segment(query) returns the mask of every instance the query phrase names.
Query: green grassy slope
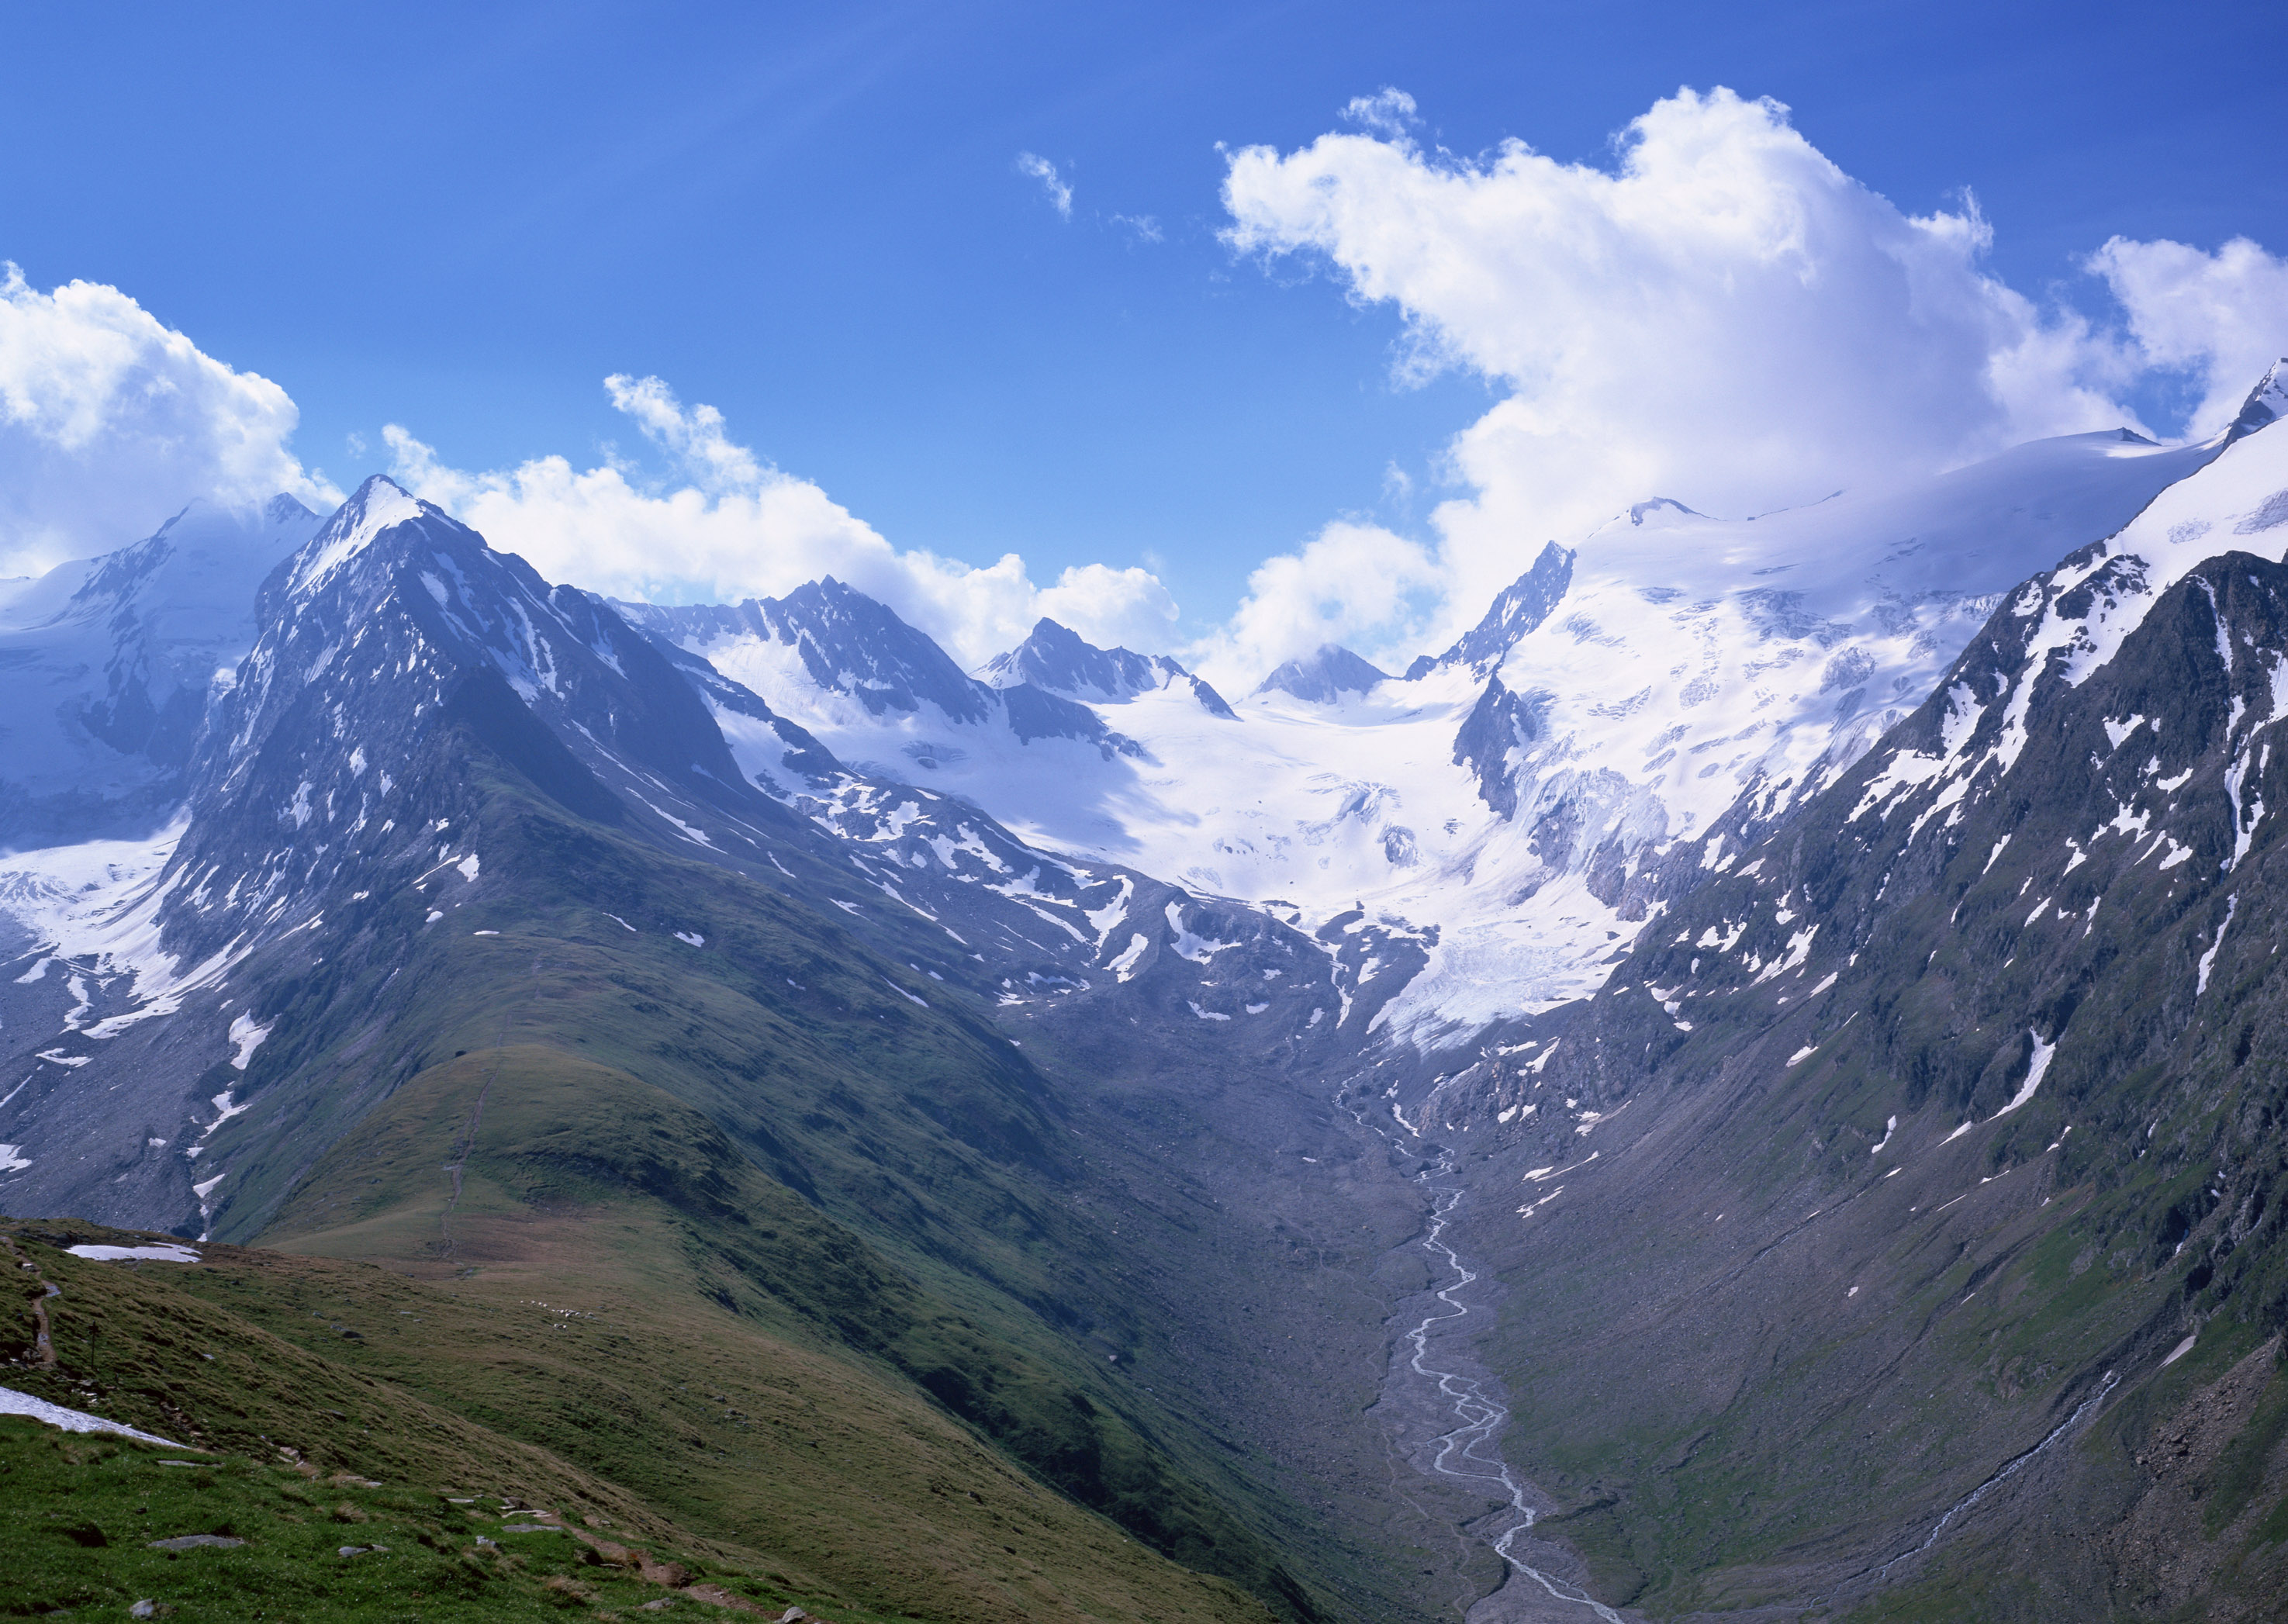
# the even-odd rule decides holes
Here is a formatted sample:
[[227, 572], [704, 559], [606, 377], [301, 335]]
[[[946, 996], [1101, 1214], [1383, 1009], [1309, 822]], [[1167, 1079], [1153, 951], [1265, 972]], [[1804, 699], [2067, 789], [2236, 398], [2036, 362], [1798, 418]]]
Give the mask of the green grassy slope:
[[[309, 963], [291, 969], [266, 1005], [284, 1016], [248, 1078], [257, 1107], [216, 1136], [216, 1159], [232, 1168], [216, 1232], [234, 1240], [272, 1236], [406, 1268], [425, 1259], [413, 1211], [441, 1189], [442, 1146], [431, 1144], [380, 1185], [361, 1161], [434, 1123], [429, 1090], [473, 1075], [452, 1066], [508, 1049], [556, 1053], [572, 1082], [531, 1110], [489, 1115], [484, 1150], [549, 1169], [536, 1200], [579, 1178], [691, 1209], [682, 1220], [700, 1227], [752, 1209], [775, 1237], [762, 1250], [712, 1231], [702, 1301], [746, 1302], [905, 1384], [980, 1432], [1038, 1478], [1180, 1563], [1241, 1582], [1291, 1618], [1313, 1617], [1323, 1606], [1267, 1538], [1277, 1490], [1232, 1472], [1196, 1435], [1102, 1365], [1143, 1335], [1111, 1216], [1094, 1210], [1065, 1099], [987, 1018], [981, 993], [924, 976], [768, 883], [679, 857], [567, 813], [465, 741], [449, 743], [456, 829], [485, 853], [484, 883], [433, 923], [426, 893], [383, 891], [333, 903]], [[644, 1165], [613, 1163], [627, 1090], [674, 1118]], [[966, 973], [942, 933], [915, 922], [913, 962]], [[565, 1278], [612, 1266], [603, 1227], [566, 1264]], [[674, 1141], [704, 1145], [703, 1168], [677, 1161]]]
[[[550, 1415], [584, 1409], [576, 1389], [616, 1360], [615, 1392], [632, 1393], [692, 1355], [664, 1357], [663, 1336], [737, 1342], [751, 1327], [769, 1333], [757, 1346], [798, 1343], [813, 1354], [858, 1359], [866, 1382], [921, 1390], [1081, 1504], [1106, 1513], [1148, 1543], [1197, 1568], [1247, 1553], [1250, 1537], [1224, 1508], [1171, 1467], [1128, 1414], [1130, 1396], [1064, 1374], [1053, 1333], [1017, 1323], [1004, 1335], [931, 1295], [869, 1245], [759, 1173], [709, 1120], [658, 1090], [578, 1058], [529, 1045], [476, 1053], [419, 1077], [333, 1151], [308, 1181], [313, 1208], [325, 1189], [354, 1192], [349, 1209], [330, 1208], [325, 1229], [311, 1229], [290, 1203], [272, 1239], [290, 1248], [373, 1259], [496, 1301], [590, 1302], [608, 1284], [617, 1300], [643, 1303], [653, 1330], [641, 1341], [608, 1338], [578, 1366], [528, 1367], [512, 1392], [489, 1392], [432, 1343], [419, 1351], [424, 1380], [451, 1383], [459, 1406], [509, 1430], [545, 1428]], [[690, 1516], [743, 1492], [677, 1461], [663, 1469], [648, 1427], [546, 1433], [547, 1442]], [[878, 1492], [878, 1473], [904, 1474], [903, 1445], [894, 1436], [880, 1455], [802, 1448], [794, 1501]], [[560, 1336], [586, 1343], [592, 1321], [560, 1317]], [[438, 1168], [463, 1166], [460, 1199]]]
[[[58, 1364], [49, 1370], [28, 1361], [28, 1320], [19, 1326], [10, 1384], [200, 1446], [222, 1459], [218, 1516], [285, 1517], [310, 1481], [325, 1492], [369, 1478], [389, 1489], [387, 1508], [426, 1528], [440, 1497], [481, 1495], [544, 1508], [751, 1596], [852, 1616], [999, 1620], [1035, 1618], [1236, 1620], [1265, 1618], [1260, 1605], [1227, 1582], [1183, 1571], [1036, 1482], [908, 1389], [743, 1322], [694, 1289], [679, 1253], [687, 1237], [642, 1211], [614, 1212], [626, 1267], [593, 1279], [599, 1248], [576, 1220], [524, 1216], [524, 1232], [485, 1245], [520, 1262], [436, 1285], [366, 1264], [215, 1246], [201, 1265], [94, 1264], [57, 1254], [31, 1237], [101, 1233], [35, 1226], [17, 1244], [62, 1294], [48, 1300]], [[587, 1292], [577, 1310], [532, 1294], [567, 1286]], [[273, 1527], [265, 1544], [308, 1541]], [[553, 1572], [583, 1559], [568, 1547]]]
[[[0, 1485], [12, 1509], [11, 1529], [0, 1537], [8, 1572], [6, 1612], [20, 1616], [91, 1611], [120, 1617], [139, 1603], [190, 1624], [211, 1620], [349, 1620], [410, 1616], [473, 1620], [552, 1620], [584, 1604], [607, 1620], [672, 1596], [678, 1586], [647, 1581], [638, 1569], [593, 1559], [591, 1548], [558, 1531], [506, 1533], [503, 1525], [530, 1526], [530, 1518], [502, 1518], [499, 1498], [456, 1497], [351, 1479], [314, 1480], [291, 1468], [242, 1456], [197, 1456], [137, 1443], [70, 1437], [28, 1421], [0, 1417]], [[768, 1617], [789, 1591], [727, 1574]], [[154, 1549], [155, 1544], [191, 1534], [237, 1541], [238, 1544]]]

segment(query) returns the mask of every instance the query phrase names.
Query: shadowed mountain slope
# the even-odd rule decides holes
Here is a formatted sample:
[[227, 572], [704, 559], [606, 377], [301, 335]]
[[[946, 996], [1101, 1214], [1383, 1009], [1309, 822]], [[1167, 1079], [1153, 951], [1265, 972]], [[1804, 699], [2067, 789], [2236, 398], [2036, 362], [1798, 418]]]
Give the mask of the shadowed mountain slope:
[[1474, 1124], [1473, 1243], [1519, 1293], [1488, 1351], [1517, 1402], [1511, 1456], [1563, 1501], [1553, 1525], [1592, 1557], [1601, 1596], [1664, 1616], [1758, 1608], [1858, 1619], [2274, 1618], [2284, 1579], [2288, 1385], [2278, 1356], [2288, 1318], [2288, 1054], [2280, 1053], [2288, 867], [2274, 811], [2288, 801], [2288, 755], [2272, 749], [2288, 702], [2288, 566], [2230, 543], [2275, 538], [2288, 444], [2252, 436], [2115, 535], [2011, 593], [1930, 700], [1788, 826], [1678, 900], [1538, 1067], [1491, 1060], [1431, 1102], [1426, 1136]]

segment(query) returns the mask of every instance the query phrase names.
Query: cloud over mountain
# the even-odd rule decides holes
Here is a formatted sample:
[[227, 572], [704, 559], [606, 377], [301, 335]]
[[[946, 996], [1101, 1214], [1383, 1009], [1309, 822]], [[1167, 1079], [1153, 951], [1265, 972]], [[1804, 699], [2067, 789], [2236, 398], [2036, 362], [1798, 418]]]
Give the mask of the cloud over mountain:
[[2225, 426], [2240, 407], [2252, 384], [2288, 351], [2288, 264], [2244, 237], [2232, 239], [2212, 255], [2173, 240], [2141, 242], [2114, 236], [2091, 257], [2087, 267], [2104, 279], [2127, 314], [2130, 332], [2147, 364], [2160, 371], [2182, 373], [2197, 394], [2187, 428], [2196, 434], [2213, 433]]
[[454, 469], [401, 425], [385, 429], [396, 478], [411, 491], [456, 513], [502, 550], [521, 554], [547, 577], [617, 596], [665, 602], [723, 601], [781, 594], [829, 574], [888, 605], [972, 665], [1021, 641], [1043, 614], [1100, 644], [1156, 649], [1167, 643], [1177, 606], [1158, 578], [1144, 569], [1093, 564], [1065, 569], [1053, 585], [1037, 585], [1014, 551], [981, 568], [921, 551], [901, 551], [811, 481], [781, 471], [730, 439], [719, 411], [705, 404], [685, 407], [660, 378], [616, 376], [605, 380], [612, 401], [669, 460], [671, 476], [655, 483], [616, 461], [581, 471], [560, 455], [531, 459], [512, 469], [474, 472]]
[[[2278, 262], [2242, 242], [2212, 258], [2173, 244], [2109, 243], [2094, 262], [2130, 312], [2130, 335], [2107, 331], [2068, 309], [2044, 309], [1982, 267], [1992, 230], [1974, 207], [1912, 217], [1847, 174], [1791, 127], [1784, 107], [1720, 89], [1664, 99], [1621, 132], [1610, 169], [1557, 162], [1513, 139], [1482, 159], [1422, 147], [1412, 133], [1412, 100], [1389, 90], [1347, 110], [1364, 133], [1331, 133], [1291, 154], [1257, 146], [1230, 154], [1225, 187], [1232, 247], [1268, 259], [1299, 255], [1322, 261], [1357, 302], [1394, 305], [1407, 322], [1402, 375], [1467, 368], [1507, 393], [1450, 446], [1451, 471], [1469, 492], [1434, 513], [1452, 626], [1467, 619], [1551, 537], [1569, 541], [1632, 501], [1667, 495], [1708, 512], [1742, 515], [1942, 468], [2036, 437], [2135, 423], [2121, 395], [2150, 368], [2208, 368], [2202, 418], [2249, 384], [2287, 335]], [[1257, 619], [1292, 620], [1256, 601]]]
[[149, 535], [167, 517], [197, 496], [224, 503], [262, 500], [284, 490], [318, 503], [340, 500], [321, 473], [305, 469], [287, 448], [298, 419], [298, 408], [279, 384], [212, 358], [115, 288], [78, 280], [42, 293], [11, 263], [0, 273], [0, 575], [37, 573], [68, 558], [91, 556]]

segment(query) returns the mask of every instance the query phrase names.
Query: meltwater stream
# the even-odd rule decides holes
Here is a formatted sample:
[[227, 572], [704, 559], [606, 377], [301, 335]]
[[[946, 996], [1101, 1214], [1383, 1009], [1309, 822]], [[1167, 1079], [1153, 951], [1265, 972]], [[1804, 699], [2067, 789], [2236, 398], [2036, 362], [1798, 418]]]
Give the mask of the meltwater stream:
[[[1416, 1465], [1426, 1472], [1498, 1494], [1507, 1504], [1494, 1527], [1483, 1536], [1515, 1574], [1538, 1586], [1570, 1616], [1592, 1616], [1606, 1624], [1625, 1624], [1620, 1614], [1593, 1598], [1578, 1587], [1528, 1562], [1518, 1548], [1536, 1522], [1531, 1493], [1502, 1458], [1498, 1441], [1511, 1413], [1492, 1393], [1490, 1379], [1448, 1367], [1466, 1362], [1432, 1343], [1450, 1342], [1461, 1321], [1475, 1311], [1459, 1295], [1482, 1278], [1442, 1237], [1466, 1190], [1439, 1183], [1455, 1171], [1450, 1152], [1415, 1176], [1430, 1198], [1429, 1228], [1420, 1245], [1443, 1261], [1454, 1278], [1429, 1294], [1437, 1305], [1402, 1338], [1402, 1369], [1427, 1385], [1418, 1394], [1456, 1423], [1429, 1441]], [[1473, 1620], [1489, 1616], [1506, 1586], [1471, 1610]], [[1534, 1616], [1551, 1617], [1544, 1605]]]
[[[1571, 1565], [1564, 1548], [1534, 1537], [1537, 1492], [1517, 1477], [1500, 1454], [1499, 1438], [1511, 1417], [1490, 1374], [1473, 1374], [1461, 1323], [1489, 1305], [1464, 1301], [1462, 1294], [1485, 1279], [1444, 1238], [1467, 1191], [1448, 1181], [1457, 1170], [1451, 1152], [1443, 1151], [1413, 1178], [1428, 1200], [1428, 1228], [1418, 1244], [1442, 1262], [1452, 1278], [1427, 1291], [1425, 1302], [1435, 1304], [1398, 1339], [1386, 1394], [1402, 1439], [1418, 1429], [1430, 1435], [1404, 1451], [1419, 1472], [1498, 1497], [1505, 1506], [1490, 1519], [1472, 1518], [1482, 1538], [1517, 1577], [1532, 1582], [1546, 1597], [1505, 1584], [1468, 1609], [1468, 1624], [1549, 1624], [1593, 1617], [1605, 1624], [1631, 1623], [1572, 1581], [1536, 1565]], [[2096, 1390], [2041, 1439], [2006, 1462], [1936, 1518], [1918, 1544], [1846, 1579], [1826, 1599], [1831, 1603], [1883, 1586], [1895, 1569], [1927, 1553], [1995, 1491], [2077, 1431], [2117, 1386], [2118, 1374], [2108, 1370]]]

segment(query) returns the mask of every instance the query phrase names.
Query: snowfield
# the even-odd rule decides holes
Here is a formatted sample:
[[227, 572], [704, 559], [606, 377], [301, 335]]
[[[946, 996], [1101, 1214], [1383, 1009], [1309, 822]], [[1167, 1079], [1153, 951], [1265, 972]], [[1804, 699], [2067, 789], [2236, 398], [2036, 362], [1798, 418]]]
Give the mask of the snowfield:
[[[1108, 699], [1101, 685], [1065, 690], [1139, 749], [1133, 754], [1072, 738], [1021, 738], [1000, 717], [952, 716], [926, 696], [908, 709], [882, 705], [880, 681], [822, 682], [797, 647], [753, 630], [681, 641], [854, 768], [971, 801], [1031, 842], [1080, 858], [1118, 861], [1205, 894], [1279, 907], [1309, 930], [1356, 908], [1389, 924], [1436, 929], [1427, 965], [1378, 1018], [1392, 1034], [1434, 1046], [1506, 1016], [1541, 1010], [1593, 992], [1654, 910], [1630, 883], [1654, 860], [1679, 857], [1722, 871], [1738, 856], [1711, 828], [1746, 812], [1756, 826], [1831, 783], [1923, 697], [2009, 590], [2072, 551], [2119, 531], [2165, 487], [2208, 463], [2218, 445], [2165, 448], [2114, 431], [2040, 441], [1937, 478], [1744, 520], [1709, 519], [1667, 500], [1642, 503], [1577, 542], [1553, 606], [1498, 606], [1488, 626], [1417, 676], [1316, 703], [1274, 689], [1212, 712], [1172, 663], [1135, 691]], [[784, 788], [784, 742], [752, 726], [733, 734], [743, 770]]]

